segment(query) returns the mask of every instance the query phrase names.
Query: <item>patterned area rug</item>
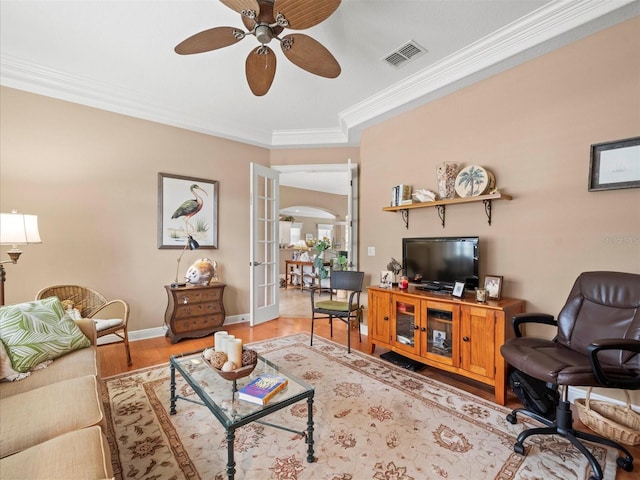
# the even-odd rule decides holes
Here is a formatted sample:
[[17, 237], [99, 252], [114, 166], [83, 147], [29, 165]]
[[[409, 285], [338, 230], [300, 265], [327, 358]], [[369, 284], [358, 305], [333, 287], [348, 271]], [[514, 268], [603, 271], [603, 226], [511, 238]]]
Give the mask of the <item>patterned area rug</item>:
[[[306, 443], [299, 435], [255, 423], [237, 429], [235, 441], [236, 479], [257, 480], [305, 480], [544, 479], [588, 479], [590, 470], [587, 462], [567, 441], [553, 437], [531, 437], [525, 444], [528, 454], [524, 457], [514, 453], [512, 448], [517, 434], [532, 422], [511, 425], [505, 419], [507, 409], [457, 389], [356, 351], [348, 355], [344, 346], [319, 338], [310, 347], [307, 333], [255, 343], [250, 346], [286, 371], [304, 379], [315, 387], [314, 417], [315, 463], [306, 463]], [[169, 415], [169, 366], [161, 365], [105, 379], [104, 399], [116, 479], [226, 479], [226, 432], [206, 407], [178, 399], [176, 415]], [[272, 414], [265, 420], [297, 430], [305, 430], [307, 402], [302, 402]], [[614, 480], [616, 452], [594, 445], [594, 454], [603, 463], [606, 480]], [[197, 399], [193, 391], [176, 372], [178, 393], [184, 397]]]

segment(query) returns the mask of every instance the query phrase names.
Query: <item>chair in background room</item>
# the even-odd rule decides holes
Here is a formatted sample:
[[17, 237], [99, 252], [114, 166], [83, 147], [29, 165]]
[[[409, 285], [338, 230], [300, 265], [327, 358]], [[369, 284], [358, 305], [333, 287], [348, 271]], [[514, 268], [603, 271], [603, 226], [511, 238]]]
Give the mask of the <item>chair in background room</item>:
[[93, 319], [96, 325], [97, 336], [101, 337], [112, 334], [120, 338], [124, 344], [128, 365], [132, 365], [128, 335], [129, 304], [122, 299], [108, 300], [100, 293], [89, 288], [75, 285], [57, 285], [44, 288], [37, 293], [36, 300], [54, 296], [58, 297], [61, 301], [70, 300], [79, 311], [82, 318], [88, 318]]
[[[510, 365], [537, 379], [560, 386], [562, 390], [562, 397], [557, 407], [555, 422], [534, 412], [521, 408], [515, 409], [506, 418], [512, 425], [517, 422], [517, 415], [522, 414], [534, 418], [547, 427], [531, 428], [521, 432], [514, 446], [514, 452], [525, 454], [523, 443], [530, 435], [559, 435], [565, 438], [587, 458], [592, 470], [591, 480], [601, 480], [603, 476], [602, 468], [592, 453], [580, 440], [585, 440], [615, 448], [625, 455], [617, 458], [617, 465], [629, 472], [633, 470], [633, 458], [628, 450], [619, 443], [608, 438], [574, 429], [571, 408], [568, 398], [568, 386], [609, 388], [631, 390], [640, 389], [640, 275], [615, 272], [585, 272], [577, 278], [566, 302], [556, 320], [552, 315], [529, 313], [515, 315], [513, 322], [516, 337], [509, 340], [501, 347], [501, 354]], [[522, 336], [520, 326], [529, 322], [557, 326], [557, 336], [552, 340]]]
[[[313, 346], [313, 341], [314, 323], [316, 319], [328, 318], [330, 327], [330, 335], [333, 336], [333, 319], [336, 318], [347, 324], [347, 337], [348, 353], [350, 353], [350, 342], [351, 334], [350, 329], [352, 320], [356, 320], [360, 342], [361, 340], [360, 324], [362, 321], [362, 307], [360, 304], [360, 296], [363, 286], [364, 272], [352, 271], [332, 271], [330, 277], [329, 296], [329, 300], [317, 300], [315, 296], [328, 289], [315, 286], [310, 290], [312, 312], [311, 329], [311, 338], [310, 345]], [[339, 298], [343, 291], [346, 292], [345, 301]]]

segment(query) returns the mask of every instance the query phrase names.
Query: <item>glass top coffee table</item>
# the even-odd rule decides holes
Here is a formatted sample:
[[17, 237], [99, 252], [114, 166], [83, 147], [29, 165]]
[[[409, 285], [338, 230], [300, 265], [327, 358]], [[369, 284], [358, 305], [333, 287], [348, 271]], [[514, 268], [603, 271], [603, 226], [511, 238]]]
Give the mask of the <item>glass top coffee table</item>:
[[[171, 356], [170, 361], [170, 415], [177, 414], [176, 401], [180, 399], [206, 406], [226, 430], [227, 452], [227, 475], [229, 480], [233, 480], [235, 475], [234, 442], [236, 429], [251, 422], [255, 422], [299, 434], [304, 437], [307, 444], [307, 460], [310, 464], [315, 461], [313, 443], [313, 408], [314, 388], [305, 382], [281, 370], [277, 365], [258, 355], [258, 363], [250, 375], [235, 381], [224, 379], [205, 361], [201, 351]], [[265, 406], [239, 400], [235, 391], [263, 373], [275, 374], [286, 377], [288, 381], [287, 387], [279, 392]], [[308, 414], [306, 431], [296, 431], [280, 425], [271, 424], [260, 419], [274, 412], [306, 399]], [[175, 373], [176, 369], [193, 389], [200, 401], [176, 395]]]

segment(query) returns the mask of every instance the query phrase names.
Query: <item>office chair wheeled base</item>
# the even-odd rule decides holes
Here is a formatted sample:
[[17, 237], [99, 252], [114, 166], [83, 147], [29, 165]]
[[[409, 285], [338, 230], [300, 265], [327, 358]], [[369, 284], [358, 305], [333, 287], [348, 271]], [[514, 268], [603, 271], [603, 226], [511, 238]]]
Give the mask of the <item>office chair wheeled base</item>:
[[589, 462], [593, 473], [589, 480], [603, 480], [602, 468], [591, 452], [587, 449], [580, 439], [608, 446], [616, 449], [623, 453], [625, 457], [619, 457], [615, 460], [618, 466], [628, 472], [633, 471], [633, 457], [627, 449], [618, 443], [606, 438], [573, 429], [573, 419], [570, 404], [564, 397], [559, 403], [556, 409], [556, 422], [550, 420], [534, 412], [520, 408], [514, 410], [505, 418], [512, 424], [517, 424], [517, 413], [528, 416], [542, 423], [545, 427], [527, 429], [520, 433], [514, 446], [514, 452], [525, 456], [525, 449], [523, 443], [530, 435], [559, 435], [565, 438], [585, 456]]

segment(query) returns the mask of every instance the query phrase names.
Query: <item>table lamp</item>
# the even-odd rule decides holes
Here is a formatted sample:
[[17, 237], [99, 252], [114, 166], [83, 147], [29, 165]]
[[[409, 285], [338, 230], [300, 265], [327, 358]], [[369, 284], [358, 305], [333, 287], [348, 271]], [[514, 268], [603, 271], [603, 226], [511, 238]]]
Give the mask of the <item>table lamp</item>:
[[199, 243], [190, 235], [188, 235], [186, 244], [177, 260], [177, 266], [176, 271], [175, 282], [171, 284], [171, 288], [176, 288], [181, 286], [185, 286], [187, 284], [184, 282], [179, 282], [178, 280], [180, 264], [182, 258], [184, 254], [187, 249], [194, 250], [199, 248]]
[[0, 261], [0, 305], [4, 305], [4, 285], [6, 277], [6, 273], [3, 264], [8, 263], [16, 264], [22, 252], [18, 247], [18, 245], [41, 243], [41, 240], [38, 229], [38, 217], [34, 215], [19, 214], [15, 209], [10, 213], [0, 213], [0, 245], [12, 245], [11, 249], [7, 251], [10, 260]]

